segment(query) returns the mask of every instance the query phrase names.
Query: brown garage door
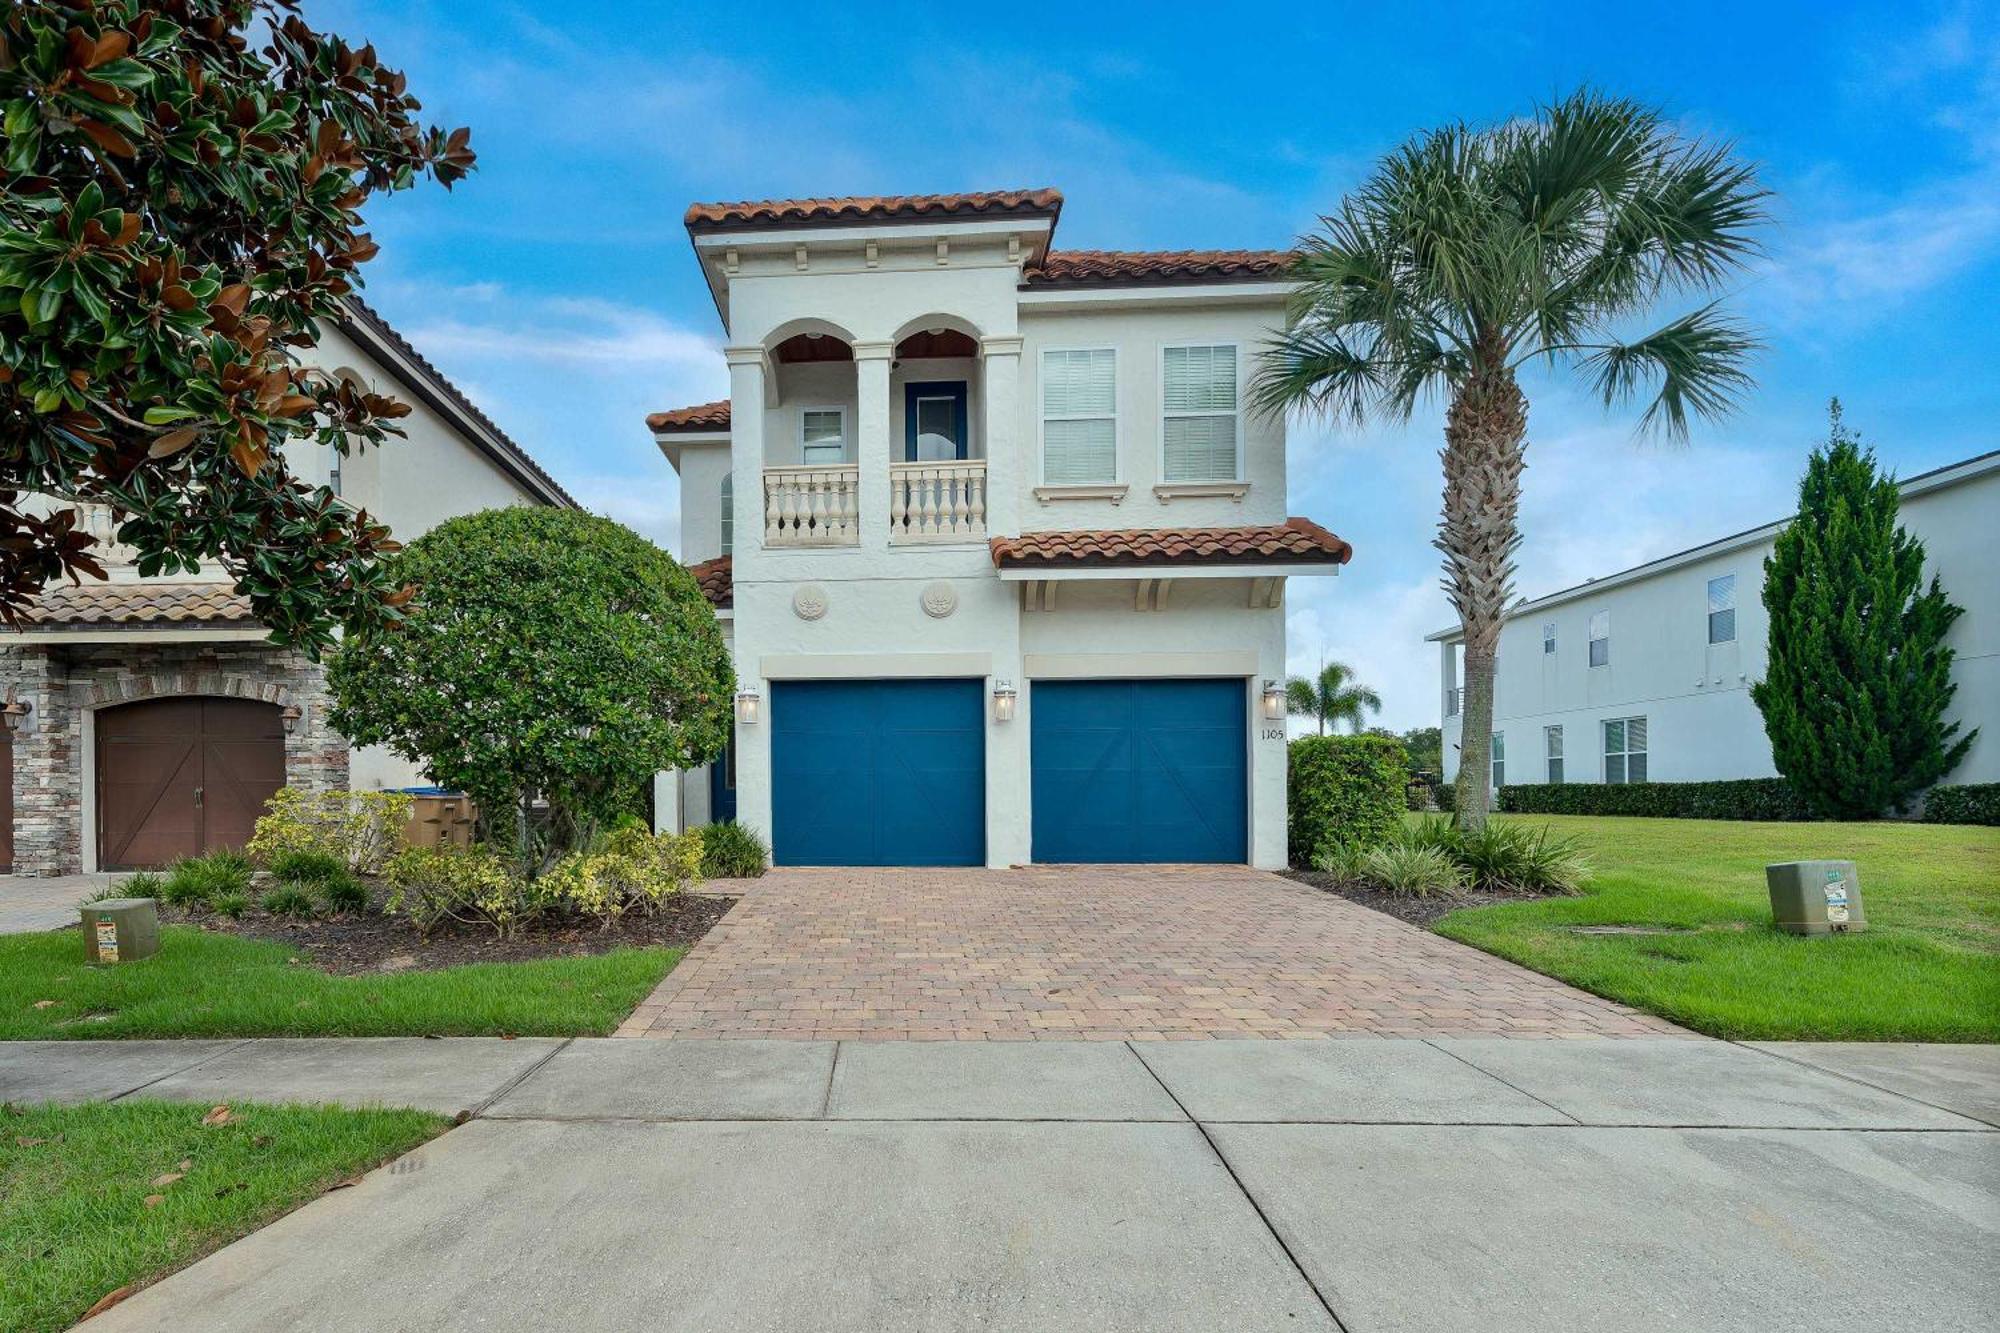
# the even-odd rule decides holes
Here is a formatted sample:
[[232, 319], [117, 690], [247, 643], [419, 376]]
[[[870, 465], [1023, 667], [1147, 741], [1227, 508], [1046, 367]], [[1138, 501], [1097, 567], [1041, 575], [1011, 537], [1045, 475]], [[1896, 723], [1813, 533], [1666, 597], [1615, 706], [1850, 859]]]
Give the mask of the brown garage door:
[[97, 715], [97, 779], [100, 868], [125, 869], [164, 865], [179, 857], [245, 844], [265, 803], [285, 782], [284, 731], [278, 705], [237, 699], [179, 698], [148, 701], [104, 710]]

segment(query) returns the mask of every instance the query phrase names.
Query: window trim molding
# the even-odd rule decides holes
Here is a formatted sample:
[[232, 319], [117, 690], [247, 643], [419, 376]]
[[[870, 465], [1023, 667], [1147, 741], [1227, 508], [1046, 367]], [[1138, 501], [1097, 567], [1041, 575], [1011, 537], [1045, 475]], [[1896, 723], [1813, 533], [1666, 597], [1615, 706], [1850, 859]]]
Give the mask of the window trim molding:
[[[1156, 435], [1156, 476], [1161, 484], [1155, 488], [1157, 494], [1165, 488], [1228, 485], [1244, 485], [1246, 481], [1244, 385], [1245, 360], [1242, 342], [1234, 340], [1165, 341], [1159, 345], [1156, 358], [1158, 381], [1158, 425]], [[1235, 409], [1228, 413], [1219, 411], [1171, 413], [1177, 417], [1232, 416], [1234, 421], [1234, 469], [1231, 477], [1176, 480], [1168, 479], [1165, 453], [1167, 425], [1170, 414], [1166, 405], [1167, 385], [1166, 359], [1169, 351], [1227, 347], [1232, 350], [1235, 370]], [[1171, 492], [1159, 496], [1164, 501], [1171, 498]], [[1241, 493], [1230, 498], [1241, 499]]]
[[[1118, 499], [1123, 497], [1127, 483], [1123, 461], [1120, 405], [1123, 389], [1119, 363], [1119, 349], [1115, 344], [1041, 345], [1036, 354], [1037, 462], [1037, 499], [1059, 498], [1062, 492], [1075, 492], [1085, 488], [1118, 488]], [[1051, 353], [1108, 352], [1112, 358], [1112, 407], [1113, 475], [1097, 481], [1053, 483], [1048, 480], [1046, 465], [1046, 425], [1050, 418], [1046, 409], [1047, 359]], [[1098, 416], [1064, 415], [1059, 420], [1100, 420]], [[1046, 489], [1051, 495], [1041, 495]]]
[[[1598, 722], [1600, 770], [1600, 782], [1605, 785], [1634, 785], [1629, 762], [1634, 753], [1650, 757], [1650, 733], [1649, 714], [1601, 717]], [[1625, 747], [1616, 753], [1608, 749], [1607, 728], [1613, 723], [1625, 724]], [[1630, 723], [1635, 721], [1647, 724], [1648, 747], [1636, 750], [1630, 748]], [[1616, 784], [1609, 779], [1609, 761], [1615, 754], [1625, 760], [1625, 776]], [[1650, 781], [1650, 759], [1648, 765], [1648, 777], [1639, 781]]]
[[[1586, 630], [1587, 640], [1586, 663], [1587, 669], [1609, 668], [1610, 662], [1611, 622], [1611, 609], [1607, 607], [1590, 613], [1590, 623]], [[1591, 650], [1599, 641], [1605, 645], [1604, 661], [1600, 663], [1591, 661]], [[1594, 622], [1599, 615], [1604, 616], [1605, 632], [1601, 639], [1596, 635]]]
[[[1705, 646], [1712, 648], [1738, 642], [1737, 609], [1737, 574], [1734, 569], [1724, 573], [1709, 577], [1704, 584], [1704, 597], [1705, 611], [1704, 620]], [[1714, 585], [1726, 578], [1729, 582], [1729, 606], [1718, 612], [1714, 605]], [[1728, 638], [1718, 640], [1714, 635], [1715, 617], [1725, 611], [1730, 617], [1730, 633]]]
[[[1566, 736], [1564, 724], [1544, 724], [1542, 729], [1544, 738], [1544, 782], [1554, 785], [1560, 785], [1566, 781]], [[1562, 777], [1553, 776], [1549, 767], [1552, 763], [1561, 766]], [[1553, 738], [1560, 753], [1550, 754], [1550, 742]]]
[[[800, 446], [800, 466], [852, 466], [857, 460], [847, 405], [842, 403], [802, 403], [799, 408], [799, 424], [798, 439]], [[813, 463], [806, 455], [806, 420], [809, 414], [831, 412], [839, 417], [841, 424], [841, 436], [842, 458], [837, 464]]]

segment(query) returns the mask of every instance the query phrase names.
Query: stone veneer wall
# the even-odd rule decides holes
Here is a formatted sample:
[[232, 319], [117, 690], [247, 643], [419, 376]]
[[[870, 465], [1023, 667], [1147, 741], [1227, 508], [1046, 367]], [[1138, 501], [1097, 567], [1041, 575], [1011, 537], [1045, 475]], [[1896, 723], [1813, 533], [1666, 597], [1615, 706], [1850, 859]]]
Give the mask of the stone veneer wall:
[[298, 653], [254, 643], [133, 644], [0, 646], [0, 693], [33, 705], [14, 737], [14, 871], [21, 874], [52, 875], [75, 873], [82, 868], [84, 845], [85, 714], [101, 707], [159, 697], [203, 695], [252, 699], [299, 707], [302, 715], [285, 740], [287, 783], [312, 789], [337, 789], [348, 785], [349, 745], [330, 727], [323, 669]]

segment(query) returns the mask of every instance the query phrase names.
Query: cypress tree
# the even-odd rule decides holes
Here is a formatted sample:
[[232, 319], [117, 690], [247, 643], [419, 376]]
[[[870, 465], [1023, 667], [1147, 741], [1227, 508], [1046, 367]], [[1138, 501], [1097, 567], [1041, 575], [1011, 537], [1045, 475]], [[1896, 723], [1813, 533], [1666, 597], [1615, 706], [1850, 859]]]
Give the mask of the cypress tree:
[[1830, 406], [1830, 438], [1808, 459], [1797, 517], [1778, 537], [1766, 563], [1763, 602], [1769, 614], [1768, 666], [1763, 680], [1752, 686], [1779, 770], [1814, 810], [1829, 818], [1863, 819], [1898, 810], [1957, 766], [1977, 732], [1958, 737], [1959, 725], [1943, 721], [1956, 687], [1950, 682], [1954, 653], [1943, 641], [1963, 609], [1950, 603], [1935, 576], [1923, 587], [1924, 547], [1898, 525], [1899, 490], [1894, 478], [1879, 474], [1873, 452], [1845, 425], [1837, 398]]

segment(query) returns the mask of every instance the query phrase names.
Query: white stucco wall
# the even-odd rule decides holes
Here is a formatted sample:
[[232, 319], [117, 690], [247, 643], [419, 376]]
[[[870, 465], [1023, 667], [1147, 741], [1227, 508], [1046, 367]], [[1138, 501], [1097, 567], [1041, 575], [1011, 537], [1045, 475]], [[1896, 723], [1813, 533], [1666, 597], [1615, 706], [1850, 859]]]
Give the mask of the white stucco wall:
[[[1765, 673], [1768, 620], [1761, 598], [1764, 560], [1773, 552], [1772, 538], [1760, 537], [1594, 593], [1587, 588], [1513, 615], [1503, 629], [1496, 682], [1495, 729], [1506, 735], [1506, 782], [1531, 783], [1547, 781], [1543, 728], [1564, 727], [1565, 782], [1603, 781], [1601, 725], [1605, 719], [1644, 715], [1648, 720], [1648, 775], [1653, 781], [1696, 781], [1776, 776], [1769, 743], [1748, 687]], [[1929, 568], [1964, 612], [1948, 639], [1956, 654], [1953, 719], [1982, 732], [1948, 783], [2000, 781], [2000, 580], [1991, 555], [1993, 515], [2000, 512], [2000, 467], [1904, 495], [1900, 521], [1925, 544]], [[1736, 642], [1707, 645], [1707, 583], [1729, 572], [1736, 575]], [[1610, 614], [1610, 663], [1596, 669], [1586, 665], [1590, 617], [1601, 610]], [[1448, 712], [1443, 718], [1446, 777], [1456, 775], [1460, 718]], [[1443, 688], [1458, 683], [1450, 643], [1440, 645]], [[1543, 624], [1557, 625], [1557, 653], [1543, 653]]]
[[[352, 372], [371, 390], [409, 404], [413, 411], [397, 422], [406, 434], [381, 446], [352, 452], [341, 464], [341, 498], [383, 520], [400, 541], [415, 539], [450, 517], [513, 504], [534, 504], [543, 502], [461, 434], [458, 428], [408, 391], [356, 343], [336, 327], [323, 326], [319, 346], [306, 352], [308, 362], [331, 373]], [[419, 768], [380, 746], [353, 748], [349, 782], [354, 790], [375, 790], [427, 784]], [[315, 444], [292, 443], [286, 457], [301, 478], [320, 485], [328, 481], [331, 451]]]

